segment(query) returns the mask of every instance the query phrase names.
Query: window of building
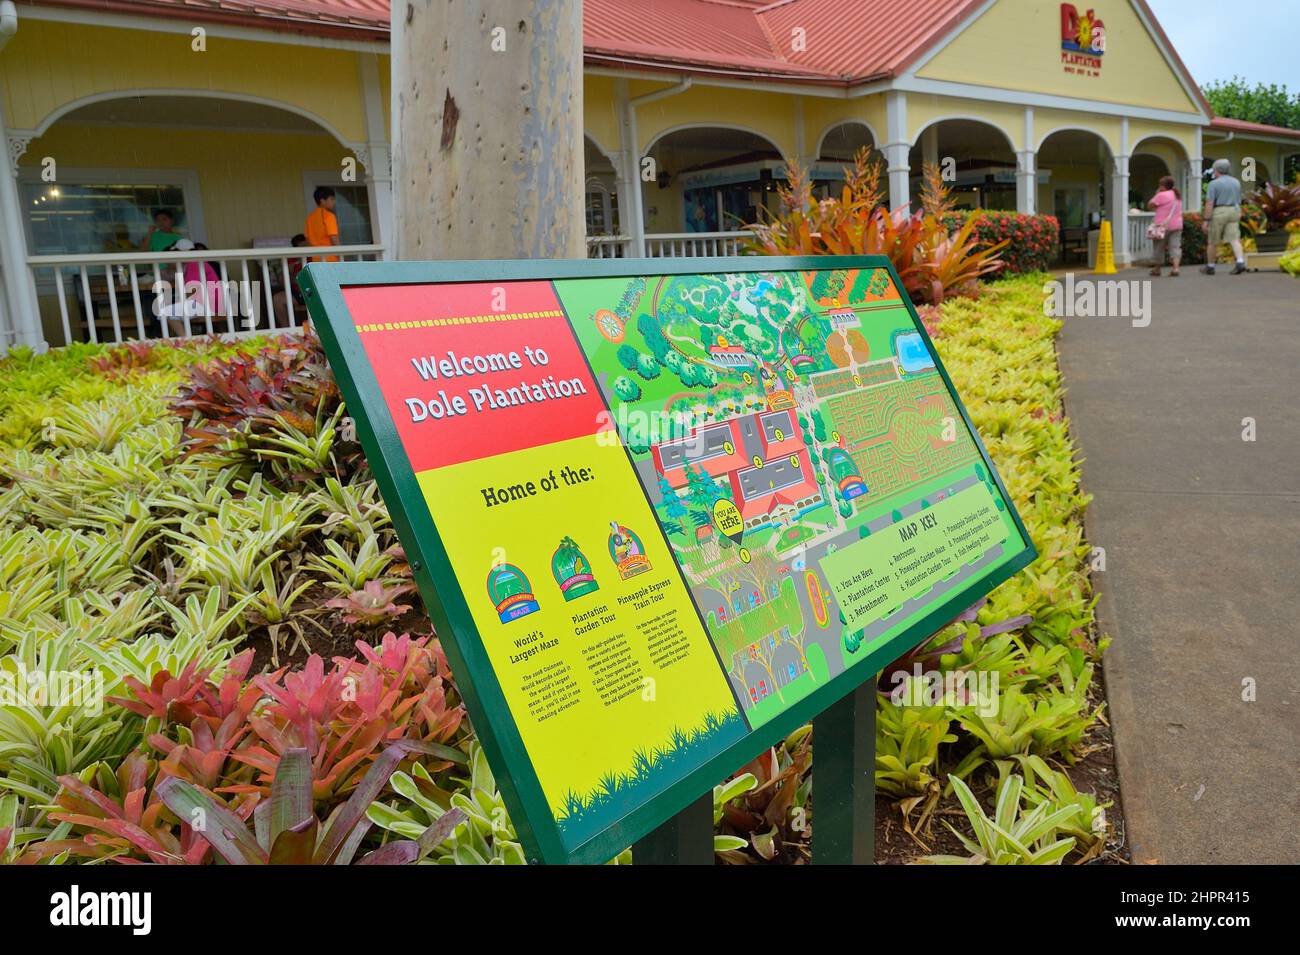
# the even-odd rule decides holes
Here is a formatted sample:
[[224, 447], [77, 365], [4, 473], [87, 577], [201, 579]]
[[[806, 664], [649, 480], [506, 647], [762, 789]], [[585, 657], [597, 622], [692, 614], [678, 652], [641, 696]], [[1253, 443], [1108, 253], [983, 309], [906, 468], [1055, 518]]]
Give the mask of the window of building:
[[56, 184], [37, 180], [20, 182], [20, 194], [29, 232], [29, 250], [33, 255], [128, 252], [137, 251], [151, 225], [154, 209], [169, 208], [176, 214], [178, 230], [191, 236], [185, 183], [179, 181], [113, 182], [61, 181]]

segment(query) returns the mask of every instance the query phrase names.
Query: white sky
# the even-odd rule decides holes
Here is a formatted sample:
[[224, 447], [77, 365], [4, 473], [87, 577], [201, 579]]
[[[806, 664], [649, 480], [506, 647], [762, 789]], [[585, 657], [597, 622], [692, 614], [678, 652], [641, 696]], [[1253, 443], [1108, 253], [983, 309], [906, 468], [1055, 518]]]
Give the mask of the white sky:
[[1300, 0], [1146, 0], [1198, 85], [1229, 79], [1235, 74], [1241, 76], [1252, 86], [1257, 82], [1285, 85], [1292, 94], [1300, 92], [1300, 70], [1295, 51], [1297, 27], [1300, 22]]

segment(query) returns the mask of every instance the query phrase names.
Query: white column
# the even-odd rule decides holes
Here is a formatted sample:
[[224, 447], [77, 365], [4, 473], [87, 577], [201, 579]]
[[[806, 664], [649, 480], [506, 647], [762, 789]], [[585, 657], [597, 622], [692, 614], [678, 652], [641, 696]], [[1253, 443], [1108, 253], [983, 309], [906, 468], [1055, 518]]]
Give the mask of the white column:
[[886, 158], [889, 187], [889, 203], [891, 210], [901, 207], [910, 207], [909, 181], [910, 169], [908, 162], [910, 146], [907, 129], [906, 93], [898, 90], [891, 90], [886, 95], [887, 113], [886, 117], [887, 139], [883, 151]]
[[1025, 107], [1023, 115], [1022, 149], [1016, 152], [1017, 164], [1017, 211], [1026, 214], [1034, 214], [1037, 210], [1037, 174], [1034, 123], [1034, 112], [1032, 107]]
[[618, 187], [621, 231], [630, 236], [631, 242], [630, 254], [634, 257], [645, 257], [644, 197], [640, 173], [641, 158], [637, 138], [636, 108], [629, 95], [629, 80], [619, 78], [616, 82], [616, 99], [620, 117], [620, 154]]
[[807, 149], [805, 112], [803, 97], [795, 96], [794, 101], [793, 124], [794, 128], [795, 148], [794, 161], [804, 173], [810, 172], [816, 157], [808, 155]]
[[1183, 191], [1184, 209], [1199, 212], [1202, 206], [1201, 193], [1203, 155], [1202, 128], [1197, 126], [1194, 131], [1194, 150], [1188, 161], [1188, 170]]
[[1185, 168], [1181, 190], [1183, 194], [1183, 211], [1200, 211], [1200, 191], [1201, 177], [1200, 172], [1203, 160], [1200, 156], [1189, 157]]
[[9, 136], [6, 130], [2, 96], [0, 96], [0, 147], [4, 147], [4, 155], [0, 157], [0, 266], [3, 270], [8, 318], [15, 333], [13, 344], [27, 345], [40, 353], [48, 348], [41, 324], [34, 280], [26, 262], [27, 245], [17, 184], [18, 160], [27, 147], [28, 139]]
[[938, 127], [937, 123], [926, 128], [922, 134], [921, 141], [923, 163], [937, 165], [939, 161], [938, 138], [937, 140]]
[[1111, 209], [1113, 250], [1116, 267], [1127, 266], [1131, 261], [1128, 231], [1128, 213], [1129, 207], [1128, 196], [1130, 151], [1128, 118], [1124, 116], [1121, 120], [1120, 137], [1120, 150], [1114, 157], [1111, 184]]
[[1127, 266], [1131, 262], [1128, 238], [1128, 215], [1129, 155], [1115, 155], [1110, 187], [1112, 236], [1114, 260], [1117, 267]]
[[1032, 214], [1036, 213], [1037, 184], [1036, 151], [1029, 149], [1017, 151], [1016, 191], [1017, 211], [1023, 214]]
[[382, 100], [378, 67], [378, 57], [374, 54], [363, 53], [358, 56], [358, 66], [362, 88], [367, 140], [361, 158], [365, 168], [373, 238], [374, 242], [385, 244], [384, 259], [393, 259], [393, 191], [391, 151], [384, 123], [386, 105]]

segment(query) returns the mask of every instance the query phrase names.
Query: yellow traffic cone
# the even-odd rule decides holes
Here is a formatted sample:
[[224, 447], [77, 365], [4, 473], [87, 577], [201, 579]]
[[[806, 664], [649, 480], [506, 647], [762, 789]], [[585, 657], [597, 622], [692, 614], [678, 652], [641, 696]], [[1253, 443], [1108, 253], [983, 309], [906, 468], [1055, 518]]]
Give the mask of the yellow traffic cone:
[[1116, 269], [1113, 257], [1113, 241], [1110, 221], [1104, 219], [1100, 224], [1100, 228], [1094, 272], [1098, 274], [1116, 274]]

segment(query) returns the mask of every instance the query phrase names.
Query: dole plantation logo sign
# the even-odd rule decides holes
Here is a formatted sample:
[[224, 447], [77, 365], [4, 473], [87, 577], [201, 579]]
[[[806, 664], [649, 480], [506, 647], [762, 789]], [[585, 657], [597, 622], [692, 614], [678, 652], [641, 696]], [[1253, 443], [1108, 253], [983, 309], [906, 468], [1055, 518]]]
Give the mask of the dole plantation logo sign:
[[1091, 7], [1082, 16], [1072, 3], [1062, 3], [1060, 7], [1061, 17], [1061, 61], [1065, 72], [1091, 76], [1099, 76], [1106, 45], [1106, 33], [1104, 24]]

